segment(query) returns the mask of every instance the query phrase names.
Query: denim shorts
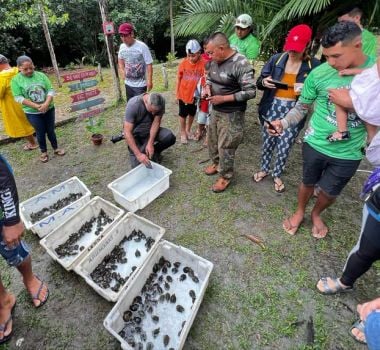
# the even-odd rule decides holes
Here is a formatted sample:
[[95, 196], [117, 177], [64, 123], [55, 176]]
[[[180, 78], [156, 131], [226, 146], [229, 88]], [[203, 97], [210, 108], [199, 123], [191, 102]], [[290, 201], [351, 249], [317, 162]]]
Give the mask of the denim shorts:
[[13, 266], [17, 267], [18, 266], [28, 257], [30, 253], [30, 249], [26, 243], [22, 240], [20, 242], [16, 247], [9, 248], [5, 243], [3, 240], [2, 231], [3, 226], [0, 222], [0, 255], [5, 259], [9, 266]]

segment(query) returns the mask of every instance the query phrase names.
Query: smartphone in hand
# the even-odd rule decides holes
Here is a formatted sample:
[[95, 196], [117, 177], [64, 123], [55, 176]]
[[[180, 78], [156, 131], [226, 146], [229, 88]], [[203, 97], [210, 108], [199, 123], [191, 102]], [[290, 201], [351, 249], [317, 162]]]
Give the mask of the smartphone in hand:
[[288, 89], [288, 84], [284, 83], [280, 81], [274, 80], [269, 80], [268, 78], [268, 82], [276, 86], [277, 89], [281, 89], [286, 90]]
[[268, 124], [268, 128], [276, 132], [276, 134], [280, 135], [277, 131], [273, 124], [268, 120], [267, 119], [262, 117], [263, 121]]

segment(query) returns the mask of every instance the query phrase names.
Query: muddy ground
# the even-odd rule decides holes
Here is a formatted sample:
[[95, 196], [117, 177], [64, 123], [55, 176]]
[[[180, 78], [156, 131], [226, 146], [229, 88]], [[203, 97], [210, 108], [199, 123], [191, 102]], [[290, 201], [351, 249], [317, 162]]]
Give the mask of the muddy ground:
[[[165, 239], [188, 248], [214, 263], [214, 268], [206, 294], [185, 345], [185, 350], [253, 349], [363, 349], [348, 336], [348, 330], [355, 317], [356, 304], [379, 296], [379, 265], [368, 272], [357, 284], [354, 293], [327, 297], [316, 293], [315, 286], [319, 276], [339, 274], [349, 251], [356, 241], [360, 226], [362, 204], [358, 196], [366, 174], [359, 171], [346, 188], [336, 204], [324, 215], [331, 232], [325, 240], [317, 241], [310, 235], [311, 223], [309, 218], [296, 236], [292, 237], [282, 231], [281, 222], [296, 207], [296, 190], [301, 177], [301, 145], [295, 145], [283, 178], [286, 185], [285, 193], [277, 194], [269, 177], [259, 184], [252, 184], [251, 175], [259, 167], [260, 133], [256, 120], [256, 101], [251, 101], [247, 114], [245, 141], [237, 152], [235, 180], [225, 193], [215, 194], [209, 190], [214, 178], [203, 175], [201, 162], [209, 157], [199, 144], [176, 145], [164, 153], [163, 165], [172, 170], [170, 189], [151, 204], [136, 213], [167, 229]], [[51, 295], [47, 304], [40, 310], [34, 309], [16, 271], [0, 263], [3, 281], [19, 300], [14, 319], [14, 335], [10, 343], [0, 349], [120, 349], [119, 343], [104, 329], [102, 322], [113, 305], [101, 297], [78, 275], [69, 272], [53, 261], [40, 245], [38, 237], [28, 232], [25, 238], [31, 247], [35, 272], [49, 284]], [[106, 111], [106, 141], [100, 148], [92, 145], [82, 123], [71, 123], [57, 129], [59, 143], [68, 151], [65, 157], [52, 157], [46, 165], [39, 162], [37, 152], [22, 152], [22, 141], [1, 146], [1, 151], [13, 165], [21, 202], [73, 176], [78, 176], [93, 193], [113, 202], [112, 194], [106, 185], [129, 170], [126, 144], [122, 142], [113, 145], [108, 139], [120, 131], [124, 106]], [[177, 109], [171, 92], [165, 92], [168, 101], [164, 124], [178, 132]], [[258, 234], [265, 242], [265, 250], [245, 239], [242, 234]], [[307, 321], [313, 318], [314, 342], [307, 344]], [[363, 161], [361, 169], [369, 170], [369, 165]]]

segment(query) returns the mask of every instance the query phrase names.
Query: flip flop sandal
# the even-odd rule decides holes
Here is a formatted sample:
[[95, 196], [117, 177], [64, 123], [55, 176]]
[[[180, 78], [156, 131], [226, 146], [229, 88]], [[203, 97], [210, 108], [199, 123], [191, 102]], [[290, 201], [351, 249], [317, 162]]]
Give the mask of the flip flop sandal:
[[357, 320], [351, 327], [349, 331], [350, 336], [355, 340], [360, 343], [363, 344], [367, 344], [366, 340], [362, 340], [355, 336], [352, 332], [352, 331], [355, 327], [357, 329], [364, 334], [365, 328], [364, 322], [360, 320]]
[[[349, 140], [351, 136], [349, 131], [337, 131], [333, 133], [329, 135], [328, 135], [326, 139], [330, 142], [344, 141]], [[337, 134], [339, 135], [337, 138]]]
[[28, 143], [27, 145], [26, 143], [23, 147], [24, 152], [25, 151], [29, 151], [34, 150], [38, 148], [38, 145], [32, 146], [32, 145]]
[[41, 157], [39, 158], [41, 162], [45, 163], [48, 162], [49, 158], [48, 154], [47, 153], [43, 153], [39, 156]]
[[259, 172], [254, 173], [252, 177], [252, 180], [257, 183], [262, 181], [263, 179], [269, 175], [269, 174], [263, 171], [259, 171]]
[[[34, 276], [41, 282], [38, 290], [37, 293], [33, 294], [31, 294], [33, 300], [39, 300], [40, 302], [41, 303], [37, 306], [34, 305], [34, 303], [32, 304], [36, 307], [34, 308], [39, 308], [43, 306], [47, 301], [49, 296], [49, 290], [46, 284], [37, 276]], [[41, 299], [40, 296], [42, 290], [46, 285], [46, 294], [44, 299]]]
[[299, 228], [303, 222], [305, 220], [301, 219], [303, 220], [298, 224], [300, 225], [294, 225], [290, 222], [290, 218], [285, 219], [285, 220], [290, 228], [288, 229], [286, 228], [284, 224], [282, 226], [285, 231], [286, 232], [291, 235], [294, 236], [297, 232]]
[[274, 184], [274, 188], [275, 192], [279, 193], [283, 193], [285, 190], [285, 186], [281, 179], [277, 178], [278, 179], [273, 179]]
[[[15, 307], [16, 307], [16, 302], [12, 307], [10, 315], [8, 319], [4, 324], [0, 324], [0, 332], [5, 332], [6, 329], [11, 320], [12, 320]], [[5, 343], [9, 341], [12, 338], [13, 334], [13, 323], [12, 326], [12, 331], [7, 335], [2, 337], [4, 338], [0, 339], [0, 345]]]
[[333, 295], [339, 293], [345, 293], [354, 291], [352, 286], [346, 287], [344, 287], [339, 283], [338, 278], [330, 278], [334, 283], [335, 284], [335, 288], [331, 288], [328, 284], [328, 278], [330, 277], [323, 277], [319, 280], [323, 282], [323, 291], [322, 291], [316, 286], [317, 291], [321, 294], [326, 295]]
[[59, 156], [63, 156], [65, 155], [65, 151], [62, 149], [56, 149], [58, 150], [54, 150], [54, 154]]

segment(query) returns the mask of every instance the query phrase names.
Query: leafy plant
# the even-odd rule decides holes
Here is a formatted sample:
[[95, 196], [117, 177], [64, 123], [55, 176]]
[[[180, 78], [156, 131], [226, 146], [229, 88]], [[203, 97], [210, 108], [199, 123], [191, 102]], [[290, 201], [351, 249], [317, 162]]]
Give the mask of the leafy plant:
[[170, 52], [166, 55], [166, 59], [169, 64], [171, 64], [177, 59], [176, 52], [177, 54], [176, 50], [174, 53]]
[[102, 116], [101, 116], [97, 118], [96, 122], [94, 122], [94, 117], [91, 117], [87, 119], [85, 128], [92, 134], [102, 134], [104, 130], [105, 118]]

